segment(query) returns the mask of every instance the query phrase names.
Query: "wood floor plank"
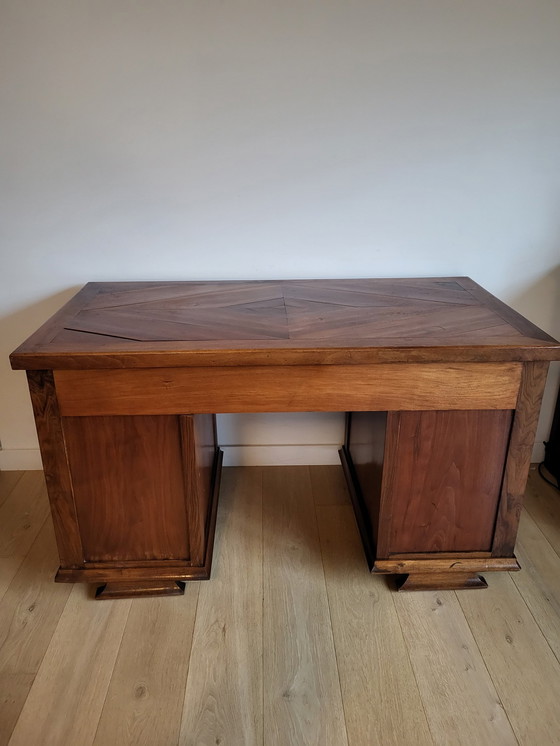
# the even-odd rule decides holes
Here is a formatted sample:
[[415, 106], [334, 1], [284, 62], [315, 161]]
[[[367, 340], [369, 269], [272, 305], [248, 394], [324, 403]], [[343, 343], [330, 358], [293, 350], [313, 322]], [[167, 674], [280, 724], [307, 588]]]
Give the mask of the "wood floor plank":
[[351, 504], [346, 483], [341, 465], [308, 466], [309, 470], [314, 501], [316, 505], [349, 505]]
[[[394, 599], [434, 742], [442, 746], [471, 746], [475, 744], [509, 745], [518, 743], [458, 601], [454, 591], [440, 592], [395, 593]], [[463, 593], [476, 595], [482, 591], [464, 591]]]
[[20, 479], [21, 479], [25, 472], [23, 471], [0, 471], [0, 508]]
[[199, 588], [199, 582], [188, 583], [184, 596], [138, 599], [133, 601], [94, 742], [98, 746], [114, 743], [120, 746], [153, 746], [157, 744], [176, 744], [178, 740]]
[[130, 608], [131, 600], [94, 602], [84, 585], [74, 586], [9, 742], [10, 746], [63, 746], [74, 744], [85, 746], [92, 744]]
[[211, 581], [201, 584], [183, 710], [179, 744], [183, 746], [198, 746], [202, 744], [261, 746], [263, 739], [262, 699], [263, 695], [262, 666], [262, 474], [260, 469], [227, 468], [223, 474]]
[[317, 512], [333, 632], [344, 704], [349, 746], [400, 746], [404, 744], [427, 745], [433, 743], [417, 685], [393, 602], [393, 595], [384, 577], [371, 575], [368, 571], [352, 509], [344, 504], [320, 507]]
[[506, 574], [496, 573], [489, 580], [489, 593], [466, 592], [459, 595], [462, 607], [520, 744], [524, 745], [560, 743], [560, 664], [554, 655], [510, 576]]
[[7, 685], [11, 693], [9, 708], [0, 714], [0, 746], [6, 744], [18, 718], [73, 586], [53, 583], [58, 563], [58, 559], [52, 523], [48, 518], [0, 603], [0, 681]]
[[45, 521], [49, 513], [49, 509], [43, 473], [39, 471], [29, 471], [24, 474], [14, 487], [0, 509], [0, 600], [1, 600]]
[[8, 743], [17, 720], [21, 712], [22, 706], [26, 699], [33, 683], [35, 677], [34, 674], [18, 673], [7, 672], [9, 673], [0, 673], [0, 744], [4, 746]]
[[516, 549], [516, 555], [522, 567], [521, 571], [512, 574], [512, 578], [555, 655], [560, 661], [560, 559], [529, 514], [525, 510], [521, 518]]
[[[308, 746], [354, 746], [439, 744], [440, 745], [560, 744], [560, 654], [560, 495], [532, 473], [516, 551], [524, 570], [511, 576], [489, 573], [489, 591], [394, 594], [381, 578], [368, 575], [349, 508], [339, 494], [338, 467], [225, 469], [212, 581], [188, 585], [185, 597], [94, 602], [85, 587], [52, 583], [57, 560], [50, 518], [41, 528], [41, 501], [47, 505], [41, 477], [28, 471], [14, 482], [0, 510], [0, 577], [6, 590], [0, 604], [0, 746], [79, 746], [129, 744], [200, 746]], [[199, 588], [199, 603], [193, 630], [192, 590]]]
[[345, 725], [320, 547], [308, 467], [269, 467], [264, 471], [263, 490], [264, 579], [264, 730], [266, 746], [294, 744], [301, 746], [343, 746], [348, 743]]
[[524, 499], [525, 508], [556, 552], [560, 557], [560, 492], [543, 480], [536, 470], [531, 470], [528, 481]]

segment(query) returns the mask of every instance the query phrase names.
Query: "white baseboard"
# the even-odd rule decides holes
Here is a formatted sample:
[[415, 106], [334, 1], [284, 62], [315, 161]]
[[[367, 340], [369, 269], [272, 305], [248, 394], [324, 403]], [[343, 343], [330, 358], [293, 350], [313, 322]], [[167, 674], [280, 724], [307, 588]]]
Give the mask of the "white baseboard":
[[223, 446], [224, 456], [224, 466], [257, 466], [280, 465], [321, 465], [340, 464], [338, 453], [340, 445], [257, 445], [253, 446]]
[[[339, 445], [257, 445], [255, 446], [223, 446], [224, 454], [224, 466], [251, 466], [311, 464], [315, 465], [340, 464], [338, 453]], [[6, 471], [13, 470], [30, 470], [43, 469], [39, 449], [7, 449], [0, 451], [0, 470]]]
[[532, 457], [532, 463], [540, 463], [544, 460], [545, 452], [545, 448], [544, 443], [535, 443], [533, 450]]
[[17, 470], [40, 470], [43, 468], [39, 449], [10, 449], [0, 450], [0, 470], [4, 471]]

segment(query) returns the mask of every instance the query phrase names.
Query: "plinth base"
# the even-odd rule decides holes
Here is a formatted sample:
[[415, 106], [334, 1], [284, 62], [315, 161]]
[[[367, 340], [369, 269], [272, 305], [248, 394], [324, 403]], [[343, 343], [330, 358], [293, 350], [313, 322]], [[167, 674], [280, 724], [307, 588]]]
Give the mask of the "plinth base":
[[488, 587], [487, 583], [483, 577], [479, 575], [470, 573], [450, 572], [445, 573], [415, 573], [397, 576], [397, 591], [449, 590], [480, 589]]
[[155, 581], [133, 582], [110, 582], [98, 587], [95, 594], [95, 598], [99, 600], [109, 599], [160, 596], [183, 595], [185, 588], [185, 582], [180, 581], [154, 580]]

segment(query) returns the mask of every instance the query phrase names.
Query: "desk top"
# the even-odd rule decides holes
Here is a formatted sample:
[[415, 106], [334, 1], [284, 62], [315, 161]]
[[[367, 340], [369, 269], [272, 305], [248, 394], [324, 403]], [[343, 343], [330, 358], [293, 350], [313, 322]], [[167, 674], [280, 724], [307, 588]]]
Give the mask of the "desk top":
[[441, 278], [268, 281], [90, 283], [11, 355], [13, 369], [59, 369], [241, 365], [352, 364], [383, 362], [477, 362], [543, 360], [560, 360], [560, 344], [467, 277]]

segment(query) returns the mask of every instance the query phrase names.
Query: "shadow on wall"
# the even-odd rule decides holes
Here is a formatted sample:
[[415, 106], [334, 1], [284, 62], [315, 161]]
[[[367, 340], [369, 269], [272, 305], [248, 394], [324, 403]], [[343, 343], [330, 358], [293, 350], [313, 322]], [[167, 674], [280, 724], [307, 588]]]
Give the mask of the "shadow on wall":
[[77, 285], [38, 301], [19, 310], [0, 317], [0, 353], [3, 360], [18, 346], [75, 295], [82, 286]]
[[[75, 294], [78, 288], [74, 286], [11, 313], [6, 314], [0, 318], [0, 432], [4, 449], [36, 449], [35, 429], [25, 373], [21, 371], [11, 371], [9, 355], [16, 348]], [[16, 466], [7, 466], [3, 468], [20, 468]], [[32, 468], [39, 468], [38, 463]]]
[[[512, 306], [556, 339], [560, 339], [560, 263], [525, 289], [523, 293], [513, 296], [509, 301]], [[544, 457], [544, 443], [549, 437], [555, 407], [560, 387], [560, 363], [554, 361], [550, 366], [546, 389], [544, 394], [533, 454], [533, 461], [540, 462]]]
[[556, 339], [560, 338], [560, 263], [555, 268], [543, 275], [535, 282], [525, 289], [522, 293], [512, 297], [509, 302], [513, 307], [547, 332]]

